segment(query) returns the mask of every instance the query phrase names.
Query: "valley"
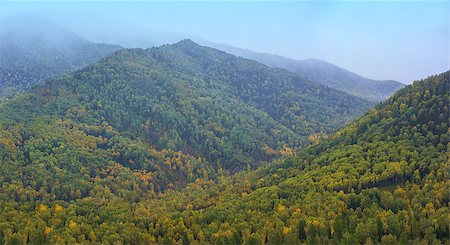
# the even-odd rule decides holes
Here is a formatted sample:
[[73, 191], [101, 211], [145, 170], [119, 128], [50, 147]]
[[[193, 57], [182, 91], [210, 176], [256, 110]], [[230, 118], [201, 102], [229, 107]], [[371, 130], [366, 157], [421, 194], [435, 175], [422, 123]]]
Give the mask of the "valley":
[[[121, 44], [94, 42], [54, 22], [26, 16], [0, 18], [0, 244], [293, 244], [448, 244], [450, 219], [449, 110], [450, 70], [413, 81], [408, 85], [392, 80], [377, 80], [367, 78], [320, 59], [295, 59], [253, 51], [201, 39], [184, 39], [162, 45], [140, 48], [125, 48]], [[149, 34], [142, 33], [140, 39], [120, 35], [116, 40], [129, 38], [129, 42], [150, 43]], [[89, 27], [82, 18], [78, 22], [65, 22], [73, 27], [78, 24], [89, 33]]]

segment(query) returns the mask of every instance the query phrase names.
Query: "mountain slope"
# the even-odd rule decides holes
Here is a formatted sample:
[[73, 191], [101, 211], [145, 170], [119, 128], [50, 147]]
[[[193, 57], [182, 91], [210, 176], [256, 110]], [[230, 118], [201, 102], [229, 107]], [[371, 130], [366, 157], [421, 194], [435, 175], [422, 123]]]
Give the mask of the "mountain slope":
[[[135, 222], [133, 210], [141, 210], [140, 219], [147, 219], [152, 215], [137, 206], [140, 202], [165, 195], [163, 191], [182, 187], [189, 183], [207, 183], [225, 178], [227, 173], [258, 166], [276, 156], [293, 154], [289, 146], [306, 145], [308, 134], [329, 133], [364, 111], [368, 103], [360, 99], [301, 79], [295, 75], [279, 69], [275, 69], [185, 40], [176, 44], [145, 50], [138, 49], [118, 51], [94, 64], [40, 86], [0, 104], [0, 213], [1, 240], [10, 243], [25, 241], [39, 241], [48, 243], [102, 241], [113, 243], [122, 239], [119, 234], [122, 230], [128, 233], [124, 243], [151, 241], [151, 236], [143, 234], [141, 229], [149, 230], [152, 225], [145, 220]], [[121, 220], [111, 224], [109, 218]], [[39, 214], [43, 219], [34, 217]]]
[[[6, 243], [20, 243], [32, 241], [38, 243], [175, 243], [259, 244], [263, 242], [272, 244], [283, 243], [294, 244], [304, 241], [311, 243], [341, 243], [345, 244], [372, 243], [394, 244], [401, 243], [448, 243], [449, 199], [447, 194], [450, 187], [448, 158], [446, 150], [448, 143], [448, 117], [449, 79], [450, 71], [415, 83], [399, 91], [388, 100], [321, 143], [311, 146], [294, 156], [276, 162], [266, 167], [228, 177], [220, 176], [215, 183], [207, 178], [198, 178], [183, 190], [155, 194], [149, 187], [154, 173], [142, 171], [132, 155], [139, 155], [140, 140], [128, 140], [104, 122], [100, 127], [53, 118], [40, 123], [35, 119], [28, 124], [19, 119], [2, 119], [0, 151], [2, 169], [0, 199], [0, 239]], [[19, 96], [6, 104], [9, 109], [23, 112], [24, 108], [12, 102], [26, 98]], [[151, 166], [161, 166], [154, 160], [159, 158], [156, 150], [148, 150], [154, 157], [148, 159]], [[121, 153], [133, 160], [127, 164], [117, 162]], [[64, 107], [56, 98], [44, 97], [40, 100], [52, 101]], [[73, 116], [83, 117], [87, 111], [72, 111]], [[7, 108], [2, 104], [2, 116]], [[176, 159], [172, 166], [177, 166]]]
[[310, 80], [350, 94], [376, 102], [386, 99], [397, 90], [405, 86], [405, 85], [396, 81], [379, 81], [366, 78], [324, 61], [315, 59], [301, 60], [295, 60], [276, 55], [254, 52], [249, 50], [237, 48], [232, 46], [205, 41], [199, 42], [207, 46], [213, 47], [238, 56], [254, 60], [269, 66], [281, 68], [290, 71]]
[[[297, 155], [275, 163], [271, 166], [221, 180], [220, 184], [200, 182], [190, 185], [183, 191], [168, 193], [162, 198], [149, 200], [140, 205], [141, 210], [158, 210], [146, 220], [159, 228], [150, 230], [154, 239], [161, 242], [167, 237], [179, 241], [222, 243], [228, 244], [253, 243], [280, 243], [295, 244], [303, 241], [314, 244], [322, 243], [343, 244], [373, 243], [392, 244], [425, 243], [449, 243], [448, 225], [450, 212], [448, 191], [450, 187], [448, 152], [449, 104], [450, 71], [415, 83], [401, 90], [366, 114], [325, 141], [301, 151]], [[177, 232], [178, 224], [184, 224], [182, 233]], [[158, 234], [158, 229], [166, 231]]]
[[121, 48], [121, 46], [95, 43], [92, 43], [82, 38], [60, 26], [44, 20], [25, 17], [12, 17], [0, 19], [0, 97], [7, 97], [27, 89], [34, 85], [42, 83], [47, 80], [78, 69], [90, 64], [111, 53]]
[[[246, 91], [227, 78], [250, 73], [256, 69], [257, 74], [268, 76], [279, 71], [186, 42], [148, 50], [122, 50], [89, 67], [35, 89], [33, 94], [24, 94], [0, 105], [0, 165], [2, 172], [0, 176], [0, 239], [6, 243], [125, 243], [187, 243], [257, 244], [261, 242], [294, 244], [305, 240], [310, 243], [369, 243], [448, 242], [448, 190], [450, 186], [446, 145], [448, 141], [448, 104], [449, 72], [418, 82], [399, 91], [395, 95], [331, 137], [292, 156], [257, 170], [228, 177], [219, 171], [211, 178], [210, 162], [185, 154], [193, 150], [186, 147], [183, 152], [173, 150], [165, 140], [152, 142], [152, 138], [165, 133], [175, 147], [187, 133], [174, 126], [179, 122], [182, 128], [185, 117], [193, 127], [204, 127], [202, 120], [219, 123], [220, 115], [224, 115], [223, 130], [195, 131], [198, 135], [223, 132], [225, 143], [230, 125], [236, 123], [247, 128], [259, 128], [246, 115], [253, 114], [259, 124], [275, 127], [286, 135], [295, 134], [263, 111], [257, 96], [247, 98]], [[163, 188], [162, 184], [182, 177], [191, 178], [185, 190], [154, 193]], [[244, 139], [265, 135], [257, 131], [248, 133], [244, 130], [237, 135]], [[214, 94], [214, 89], [203, 89], [203, 81], [230, 93]], [[246, 72], [235, 70], [227, 71], [226, 62], [239, 64]], [[247, 79], [247, 85], [256, 86], [258, 80]], [[284, 80], [272, 80], [283, 88]], [[242, 102], [246, 99], [253, 102], [252, 106]], [[156, 149], [158, 144], [170, 149]], [[187, 93], [192, 101], [180, 95]], [[137, 115], [149, 118], [144, 122]], [[178, 103], [174, 108], [169, 101]]]
[[[328, 138], [291, 156], [256, 170], [227, 177], [221, 170], [263, 157], [252, 145], [252, 139], [264, 140], [266, 145], [275, 147], [301, 137], [301, 129], [290, 124], [287, 116], [278, 116], [265, 100], [288, 115], [292, 111], [284, 108], [291, 97], [303, 108], [319, 107], [319, 111], [304, 113], [304, 118], [316, 123], [313, 114], [333, 118], [323, 106], [332, 102], [339, 105], [362, 100], [302, 80], [294, 75], [197, 45], [188, 40], [176, 44], [147, 50], [122, 50], [88, 67], [0, 104], [0, 189], [0, 241], [7, 243], [33, 242], [38, 243], [184, 243], [197, 242], [233, 244], [285, 243], [292, 244], [301, 242], [316, 243], [448, 243], [449, 188], [448, 141], [449, 72], [407, 86], [360, 118]], [[341, 107], [343, 115], [352, 115], [354, 107]], [[184, 190], [166, 191], [171, 186], [182, 186], [191, 181]], [[288, 155], [292, 154], [287, 147], [282, 151]], [[265, 84], [274, 87], [264, 92]], [[231, 162], [225, 156], [235, 157]], [[239, 162], [243, 154], [245, 161]]]
[[0, 111], [5, 118], [30, 120], [30, 108], [36, 113], [47, 116], [51, 115], [81, 123], [99, 126], [106, 122], [123, 135], [133, 139], [141, 139], [160, 149], [168, 148], [206, 159], [217, 168], [223, 167], [233, 172], [249, 166], [258, 166], [261, 161], [266, 161], [277, 155], [284, 146], [302, 146], [308, 143], [308, 136], [318, 134], [330, 133], [368, 108], [368, 103], [358, 98], [305, 81], [282, 70], [272, 69], [252, 61], [241, 59], [214, 49], [206, 48], [186, 40], [173, 45], [145, 50], [125, 50], [117, 52], [95, 64], [61, 79], [56, 80], [34, 90], [27, 100], [19, 99], [5, 106], [5, 111], [15, 106], [14, 111], [25, 111], [21, 114]]

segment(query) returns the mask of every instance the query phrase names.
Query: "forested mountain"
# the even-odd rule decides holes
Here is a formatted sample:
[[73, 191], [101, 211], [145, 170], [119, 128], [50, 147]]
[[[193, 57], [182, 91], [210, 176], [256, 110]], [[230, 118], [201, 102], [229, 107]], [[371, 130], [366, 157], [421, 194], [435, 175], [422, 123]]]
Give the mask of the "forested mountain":
[[[121, 50], [92, 65], [0, 104], [0, 241], [10, 244], [27, 242], [40, 243], [179, 243], [258, 244], [262, 242], [295, 244], [304, 241], [311, 243], [379, 243], [388, 244], [417, 242], [430, 243], [448, 243], [450, 171], [447, 158], [448, 130], [449, 72], [420, 81], [401, 90], [359, 119], [328, 137], [324, 134], [310, 134], [313, 145], [296, 153], [283, 144], [302, 145], [307, 132], [330, 132], [343, 123], [336, 114], [350, 118], [364, 109], [364, 101], [301, 79], [295, 75], [186, 41], [175, 44], [146, 50]], [[223, 170], [239, 169], [245, 163], [255, 166], [263, 159], [270, 159], [271, 153], [289, 156], [255, 170], [228, 176]], [[166, 190], [172, 186], [182, 186], [189, 182], [183, 190]]]
[[399, 91], [383, 103], [378, 105], [362, 117], [323, 141], [305, 149], [292, 156], [255, 171], [224, 178], [217, 184], [200, 181], [190, 185], [184, 191], [168, 192], [165, 196], [140, 203], [134, 212], [136, 218], [146, 212], [150, 218], [139, 219], [146, 227], [150, 234], [149, 241], [208, 242], [222, 244], [262, 244], [297, 244], [303, 241], [312, 244], [447, 244], [449, 240], [449, 210], [450, 168], [448, 159], [449, 133], [449, 81], [450, 71], [415, 83]]
[[[53, 208], [67, 218], [64, 210], [78, 202], [85, 203], [74, 213], [97, 220], [107, 217], [88, 214], [99, 204], [109, 206], [110, 198], [125, 201], [127, 205], [156, 197], [169, 189], [180, 188], [191, 182], [218, 180], [228, 173], [259, 166], [263, 162], [279, 156], [293, 154], [291, 147], [306, 145], [309, 139], [319, 139], [365, 111], [370, 103], [361, 99], [302, 79], [286, 71], [272, 68], [185, 40], [175, 44], [144, 50], [140, 49], [120, 50], [85, 68], [50, 81], [0, 104], [0, 213], [1, 241], [22, 240], [55, 242], [59, 239], [73, 239], [60, 236], [56, 227], [63, 226], [76, 232], [79, 221], [48, 223], [42, 220], [25, 221], [36, 210], [53, 212]], [[80, 226], [81, 232], [89, 235], [86, 239], [94, 240], [96, 231], [92, 234]], [[120, 239], [111, 229], [112, 237], [106, 239]]]
[[386, 99], [397, 90], [405, 86], [405, 85], [399, 82], [390, 80], [384, 81], [379, 81], [366, 78], [324, 61], [315, 59], [301, 60], [295, 60], [276, 55], [254, 52], [249, 50], [238, 48], [228, 45], [215, 43], [203, 40], [200, 40], [202, 44], [242, 57], [254, 60], [272, 67], [278, 67], [290, 71], [310, 80], [350, 94], [376, 102]]
[[96, 61], [105, 56], [121, 48], [121, 46], [96, 43], [92, 43], [60, 26], [45, 20], [29, 17], [20, 16], [14, 17], [4, 18], [0, 20], [0, 99], [16, 94], [44, 81], [81, 68]]
[[146, 50], [137, 49], [119, 51], [93, 65], [60, 79], [55, 80], [35, 89], [32, 94], [28, 94], [5, 105], [0, 112], [5, 119], [16, 120], [21, 117], [23, 122], [29, 122], [34, 114], [41, 116], [54, 116], [61, 119], [69, 119], [75, 123], [99, 127], [105, 124], [110, 125], [122, 135], [132, 140], [139, 139], [160, 150], [165, 149], [180, 151], [195, 157], [205, 159], [217, 169], [222, 167], [232, 172], [249, 167], [258, 166], [260, 161], [267, 161], [289, 147], [300, 146], [308, 143], [308, 137], [318, 137], [330, 133], [367, 109], [369, 103], [363, 100], [301, 79], [297, 76], [281, 70], [269, 68], [258, 63], [233, 56], [217, 50], [200, 46], [188, 40], [174, 44]]

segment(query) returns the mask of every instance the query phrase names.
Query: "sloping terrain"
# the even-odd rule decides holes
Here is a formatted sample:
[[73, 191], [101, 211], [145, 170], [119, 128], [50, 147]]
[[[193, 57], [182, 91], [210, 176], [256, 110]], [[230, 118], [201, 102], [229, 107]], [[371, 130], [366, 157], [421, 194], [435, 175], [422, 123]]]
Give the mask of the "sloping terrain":
[[[375, 243], [448, 242], [449, 167], [446, 149], [448, 145], [448, 104], [449, 72], [420, 81], [406, 87], [362, 117], [326, 139], [317, 139], [317, 143], [291, 156], [255, 170], [227, 177], [219, 170], [214, 177], [207, 176], [210, 162], [205, 166], [202, 160], [171, 149], [154, 149], [142, 132], [159, 132], [157, 116], [147, 116], [150, 120], [134, 130], [128, 125], [140, 125], [129, 118], [136, 118], [133, 109], [145, 114], [148, 95], [139, 97], [133, 89], [133, 82], [139, 83], [140, 93], [166, 88], [169, 80], [157, 79], [156, 71], [169, 66], [178, 84], [199, 86], [192, 77], [186, 76], [194, 69], [179, 62], [190, 58], [180, 51], [197, 47], [190, 42], [181, 43], [156, 49], [121, 51], [90, 67], [36, 89], [33, 94], [19, 96], [0, 106], [2, 116], [0, 151], [1, 161], [0, 236], [5, 243], [32, 242], [68, 243], [194, 243], [201, 242], [225, 244], [294, 243], [305, 241], [312, 243]], [[157, 193], [156, 185], [167, 180], [165, 174], [178, 172], [196, 180], [182, 190]], [[120, 82], [119, 70], [127, 72], [129, 83]], [[194, 98], [200, 96], [188, 87], [181, 89]], [[161, 82], [165, 86], [146, 88], [143, 84]], [[230, 95], [244, 106], [237, 90]], [[179, 101], [167, 92], [156, 101], [164, 101], [163, 96]], [[210, 79], [216, 85], [224, 85], [223, 80]], [[217, 51], [202, 48], [194, 53], [211, 52]], [[260, 122], [271, 114], [259, 111], [262, 116]], [[169, 106], [158, 110], [170, 113]], [[286, 127], [278, 126], [281, 131], [290, 132]], [[176, 53], [187, 59], [175, 59]], [[134, 97], [142, 99], [137, 106]], [[122, 103], [127, 105], [127, 110], [121, 109]], [[169, 119], [163, 125], [173, 125]], [[201, 109], [211, 108], [212, 102]], [[153, 72], [144, 73], [149, 66]], [[144, 75], [153, 79], [142, 80]], [[108, 94], [115, 98], [106, 100]], [[119, 57], [127, 57], [128, 63]], [[261, 106], [255, 102], [252, 108]], [[239, 135], [245, 138], [245, 130]]]
[[117, 45], [112, 45], [89, 42], [66, 29], [60, 26], [45, 20], [23, 17], [14, 17], [4, 18], [0, 20], [0, 99], [9, 97], [30, 88], [31, 86], [42, 83], [47, 80], [81, 68], [96, 61], [117, 50], [122, 48]]
[[374, 102], [378, 102], [386, 99], [397, 90], [405, 86], [405, 85], [399, 82], [390, 80], [384, 81], [373, 80], [366, 78], [324, 61], [315, 59], [299, 60], [291, 59], [276, 55], [255, 52], [248, 50], [234, 47], [229, 45], [219, 44], [202, 40], [201, 43], [207, 46], [213, 47], [238, 56], [254, 60], [271, 67], [277, 67], [295, 73], [304, 78], [321, 84]]
[[139, 139], [159, 149], [170, 149], [184, 152], [195, 157], [205, 159], [217, 169], [222, 167], [232, 172], [259, 165], [260, 161], [266, 161], [280, 154], [279, 150], [289, 147], [307, 145], [309, 136], [330, 133], [367, 109], [369, 102], [301, 79], [295, 75], [227, 54], [220, 51], [200, 46], [187, 40], [173, 45], [145, 50], [123, 50], [115, 53], [97, 63], [63, 78], [55, 80], [35, 89], [32, 93], [6, 104], [0, 112], [7, 119], [29, 121], [34, 115], [51, 116], [93, 126], [110, 125], [122, 135], [134, 140]]
[[388, 244], [435, 243], [448, 243], [450, 168], [448, 159], [449, 129], [449, 71], [417, 82], [401, 90], [362, 117], [324, 141], [300, 151], [294, 156], [257, 170], [222, 179], [219, 184], [199, 182], [189, 185], [185, 190], [169, 193], [159, 199], [152, 199], [139, 205], [136, 213], [149, 212], [150, 218], [141, 220], [150, 224], [151, 239], [158, 241], [181, 241], [200, 242], [205, 241], [222, 244], [261, 243], [277, 244], [281, 243], [294, 244], [305, 242], [312, 244], [324, 243], [341, 244], [375, 243]]
[[[1, 240], [13, 243], [18, 241], [57, 242], [74, 240], [67, 237], [62, 238], [56, 231], [57, 227], [69, 225], [68, 220], [52, 225], [35, 220], [28, 222], [35, 209], [44, 212], [59, 212], [79, 202], [89, 205], [75, 211], [78, 215], [87, 215], [99, 205], [110, 206], [109, 201], [117, 200], [126, 205], [155, 198], [170, 189], [178, 189], [197, 181], [217, 181], [230, 173], [259, 166], [264, 162], [280, 156], [293, 154], [291, 147], [307, 144], [309, 135], [331, 132], [364, 111], [369, 106], [366, 101], [301, 79], [294, 75], [212, 49], [203, 47], [187, 40], [176, 44], [147, 50], [121, 50], [83, 69], [35, 87], [29, 92], [18, 95], [0, 105], [0, 184]], [[79, 227], [85, 239], [94, 240], [98, 231]], [[97, 220], [107, 218], [102, 215], [90, 218]], [[68, 229], [76, 231], [74, 220]], [[113, 234], [109, 241], [118, 240], [117, 234]]]

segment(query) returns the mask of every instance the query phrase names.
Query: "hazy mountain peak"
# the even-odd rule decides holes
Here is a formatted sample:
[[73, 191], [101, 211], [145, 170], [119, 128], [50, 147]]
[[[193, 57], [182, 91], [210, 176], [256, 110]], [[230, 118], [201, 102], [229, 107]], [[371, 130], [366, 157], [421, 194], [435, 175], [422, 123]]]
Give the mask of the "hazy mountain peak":
[[14, 16], [0, 20], [0, 98], [10, 96], [27, 89], [32, 86], [43, 82], [46, 80], [86, 66], [122, 47], [115, 45], [92, 43], [69, 30], [59, 25], [45, 19], [35, 18], [32, 16]]
[[188, 38], [181, 40], [173, 44], [173, 46], [181, 45], [184, 46], [184, 45], [188, 46], [197, 45], [195, 46], [200, 46], [199, 44], [195, 42]]
[[33, 42], [44, 42], [53, 45], [57, 48], [63, 45], [69, 45], [75, 43], [87, 43], [88, 41], [64, 27], [58, 24], [45, 19], [31, 16], [22, 17], [14, 16], [1, 19], [0, 22], [0, 32], [2, 43], [9, 40], [9, 36], [13, 35], [15, 39], [32, 39]]
[[179, 49], [190, 52], [192, 52], [195, 50], [197, 50], [203, 47], [199, 44], [195, 42], [190, 39], [184, 39], [182, 40], [177, 42], [173, 44], [167, 45], [174, 48]]

